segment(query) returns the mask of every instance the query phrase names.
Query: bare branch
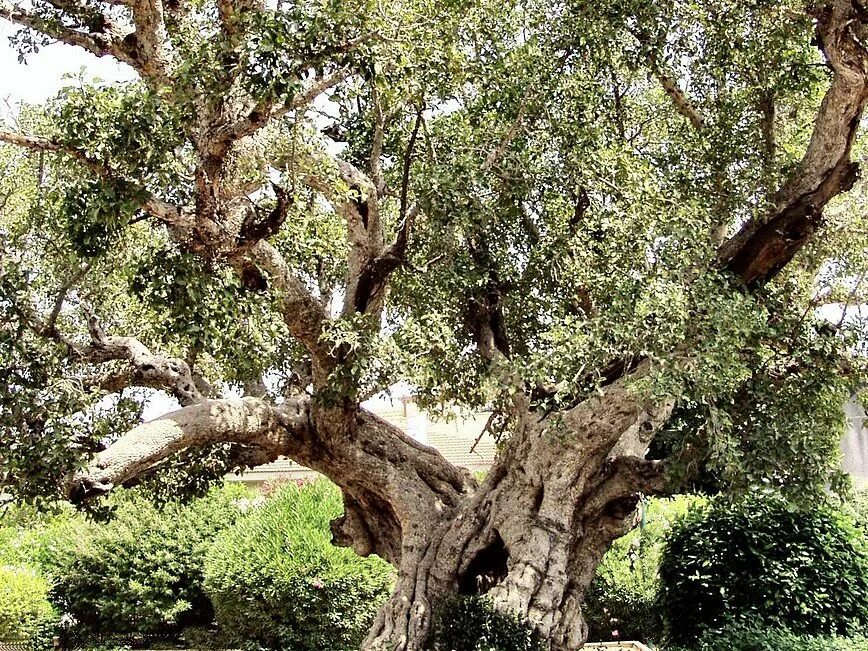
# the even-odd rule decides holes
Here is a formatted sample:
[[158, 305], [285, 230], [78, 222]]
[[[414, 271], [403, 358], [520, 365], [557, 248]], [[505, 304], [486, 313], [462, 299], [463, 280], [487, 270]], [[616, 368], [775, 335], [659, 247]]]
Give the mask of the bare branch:
[[134, 63], [132, 65], [146, 78], [163, 85], [167, 85], [171, 82], [170, 69], [169, 39], [166, 30], [163, 4], [162, 0], [130, 0], [129, 5], [131, 9], [136, 29], [133, 38]]
[[213, 142], [207, 146], [212, 150], [226, 152], [231, 144], [258, 131], [272, 120], [291, 111], [306, 107], [321, 95], [349, 77], [351, 73], [350, 68], [342, 68], [332, 74], [319, 78], [297, 95], [284, 104], [276, 107], [270, 101], [257, 104], [254, 109], [242, 118], [217, 130]]
[[675, 108], [681, 115], [688, 119], [692, 126], [697, 130], [702, 130], [705, 125], [705, 121], [685, 92], [679, 85], [674, 77], [669, 74], [657, 58], [656, 54], [653, 51], [648, 54], [647, 59], [652, 72], [672, 101]]
[[399, 218], [401, 225], [399, 233], [399, 239], [404, 239], [400, 248], [405, 248], [409, 235], [410, 228], [407, 210], [410, 172], [415, 146], [422, 120], [422, 109], [421, 106], [416, 115], [416, 119], [405, 151], [403, 165], [400, 198]]
[[75, 285], [87, 274], [91, 267], [88, 262], [80, 267], [78, 271], [70, 275], [61, 285], [57, 293], [52, 311], [49, 316], [45, 325], [49, 330], [55, 330], [58, 317], [70, 289]]
[[696, 130], [702, 130], [705, 125], [705, 121], [686, 93], [680, 86], [678, 82], [666, 68], [664, 63], [660, 59], [649, 35], [645, 34], [641, 29], [632, 30], [633, 36], [646, 48], [646, 58], [651, 72], [661, 85], [666, 94], [670, 97], [676, 110], [687, 119]]
[[102, 16], [100, 31], [90, 32], [85, 32], [64, 26], [57, 20], [50, 21], [36, 14], [4, 3], [0, 8], [0, 17], [7, 19], [11, 22], [33, 30], [56, 40], [85, 49], [98, 57], [111, 56], [136, 68], [136, 59], [123, 39], [129, 35], [124, 32], [106, 16]]
[[82, 360], [94, 363], [101, 363], [114, 360], [128, 361], [135, 371], [128, 377], [136, 385], [168, 390], [183, 405], [190, 405], [200, 402], [204, 399], [197, 386], [187, 362], [179, 358], [169, 358], [154, 354], [138, 339], [130, 337], [107, 336], [101, 326], [98, 319], [88, 304], [82, 301], [81, 307], [86, 316], [88, 329], [92, 340], [91, 346], [75, 348]]

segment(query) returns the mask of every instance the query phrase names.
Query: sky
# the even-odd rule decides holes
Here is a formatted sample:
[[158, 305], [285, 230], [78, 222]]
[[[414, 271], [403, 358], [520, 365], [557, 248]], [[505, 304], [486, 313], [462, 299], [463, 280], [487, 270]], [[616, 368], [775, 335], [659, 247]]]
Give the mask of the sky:
[[86, 80], [100, 79], [107, 82], [127, 80], [134, 78], [134, 73], [129, 67], [108, 57], [99, 58], [79, 48], [59, 43], [46, 46], [37, 53], [28, 56], [26, 64], [19, 64], [17, 51], [9, 44], [9, 37], [17, 30], [9, 23], [0, 19], [0, 114], [4, 119], [9, 117], [10, 109], [21, 103], [40, 103], [53, 96], [64, 86], [70, 83], [67, 75], [79, 76], [83, 68]]

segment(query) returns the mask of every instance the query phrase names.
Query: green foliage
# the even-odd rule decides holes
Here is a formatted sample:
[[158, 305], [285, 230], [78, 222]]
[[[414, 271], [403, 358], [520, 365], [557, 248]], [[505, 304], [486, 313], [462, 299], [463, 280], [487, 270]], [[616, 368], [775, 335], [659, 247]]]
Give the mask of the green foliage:
[[854, 635], [849, 637], [833, 636], [814, 636], [800, 635], [785, 629], [770, 628], [760, 625], [748, 626], [727, 626], [718, 631], [710, 631], [686, 647], [668, 647], [669, 651], [864, 651], [868, 646], [868, 636]]
[[216, 535], [235, 520], [240, 512], [236, 501], [245, 494], [243, 487], [233, 486], [213, 491], [205, 498], [186, 504], [171, 503], [158, 508], [134, 492], [113, 496], [114, 517], [106, 523], [77, 520], [69, 522], [57, 532], [47, 551], [44, 571], [52, 577], [51, 598], [63, 611], [72, 615], [82, 629], [103, 633], [120, 632], [157, 633], [176, 627], [210, 622], [212, 609], [203, 587], [203, 558]]
[[583, 613], [589, 625], [589, 641], [638, 640], [648, 643], [661, 641], [664, 637], [664, 616], [658, 600], [660, 583], [658, 570], [666, 538], [676, 520], [703, 503], [703, 499], [693, 496], [679, 496], [669, 499], [652, 499], [642, 503], [640, 525], [614, 542], [602, 560], [583, 606]]
[[282, 488], [262, 505], [252, 510], [216, 539], [209, 552], [205, 568], [205, 588], [214, 605], [217, 623], [230, 644], [253, 649], [262, 647], [276, 649], [349, 651], [358, 647], [373, 619], [375, 612], [390, 590], [393, 574], [386, 563], [375, 557], [360, 559], [352, 550], [332, 546], [329, 522], [341, 513], [340, 493], [335, 486], [323, 480], [300, 487], [291, 484]]
[[0, 385], [0, 490], [21, 501], [48, 503], [62, 496], [64, 481], [112, 431], [125, 429], [139, 420], [139, 404], [122, 398], [105, 405], [93, 406], [93, 395], [78, 382], [63, 345], [37, 336], [27, 327], [32, 314], [29, 294], [37, 280], [26, 250], [0, 257], [0, 319], [5, 325], [0, 331], [0, 366], [4, 380]]
[[0, 641], [24, 641], [31, 642], [35, 648], [50, 648], [51, 631], [57, 624], [57, 614], [48, 599], [49, 582], [32, 568], [4, 565], [0, 567]]
[[805, 634], [844, 634], [868, 624], [868, 552], [865, 536], [837, 512], [816, 505], [810, 510], [800, 510], [775, 494], [757, 493], [739, 502], [731, 503], [720, 499], [685, 519], [670, 536], [660, 566], [662, 602], [669, 622], [669, 634], [675, 642], [686, 643], [706, 630], [719, 628], [730, 623], [762, 622], [764, 626], [781, 627]]
[[61, 214], [66, 217], [65, 224], [69, 239], [75, 252], [83, 258], [91, 258], [105, 254], [123, 230], [138, 212], [141, 202], [141, 195], [136, 189], [121, 181], [110, 182], [99, 179], [76, 181], [57, 197]]
[[436, 614], [433, 637], [433, 647], [435, 651], [541, 651], [544, 647], [542, 642], [530, 626], [518, 617], [511, 616], [493, 608], [485, 597], [456, 597], [444, 602]]
[[[133, 175], [140, 180], [140, 186], [168, 199], [180, 198], [178, 185], [184, 159], [180, 154], [184, 143], [181, 117], [172, 105], [162, 100], [159, 94], [143, 84], [131, 83], [114, 86], [99, 86], [81, 82], [63, 89], [50, 104], [49, 111], [54, 136], [64, 143], [85, 153], [92, 159], [108, 166], [123, 179]], [[71, 170], [67, 168], [63, 177], [69, 178]]]
[[28, 505], [6, 504], [0, 512], [0, 565], [27, 567], [38, 571], [44, 575], [53, 549], [59, 540], [66, 535], [68, 528], [83, 520], [83, 515], [67, 504], [57, 503], [49, 510]]
[[[741, 492], [761, 481], [808, 501], [829, 485], [841, 487], [835, 468], [841, 397], [865, 378], [865, 366], [852, 358], [854, 335], [868, 330], [867, 320], [850, 319], [833, 331], [814, 318], [814, 301], [841, 302], [866, 270], [866, 194], [861, 185], [825, 213], [824, 230], [768, 288], [747, 295], [716, 270], [713, 233], [765, 214], [776, 189], [801, 159], [828, 75], [812, 39], [813, 21], [796, 0], [723, 0], [719, 2], [418, 0], [385, 4], [368, 0], [305, 0], [230, 14], [210, 1], [191, 3], [164, 18], [171, 73], [158, 83], [90, 84], [76, 79], [46, 106], [22, 110], [22, 129], [74, 148], [89, 159], [0, 147], [0, 226], [9, 258], [21, 257], [19, 277], [0, 287], [0, 296], [46, 307], [86, 257], [94, 268], [79, 286], [116, 334], [135, 335], [156, 352], [192, 359], [213, 386], [238, 385], [271, 372], [287, 384], [311, 363], [307, 351], [290, 337], [274, 298], [246, 285], [226, 263], [227, 242], [203, 247], [196, 229], [181, 234], [139, 209], [144, 191], [212, 220], [197, 192], [197, 172], [216, 175], [223, 197], [216, 221], [230, 239], [237, 219], [271, 210], [274, 181], [290, 196], [289, 214], [270, 242], [332, 316], [345, 292], [346, 238], [344, 218], [310, 182], [304, 152], [319, 161], [336, 152], [369, 176], [376, 123], [383, 117], [381, 168], [386, 187], [379, 206], [387, 243], [393, 241], [403, 219], [400, 196], [417, 209], [406, 259], [391, 279], [383, 320], [331, 319], [323, 328], [336, 353], [352, 351], [331, 379], [350, 395], [367, 395], [400, 380], [415, 387], [422, 405], [446, 411], [455, 406], [492, 407], [508, 398], [501, 379], [520, 373], [529, 386], [558, 387], [539, 409], [554, 409], [593, 394], [613, 359], [649, 359], [654, 373], [637, 390], [679, 401], [676, 417], [658, 447], [682, 480], [701, 477]], [[57, 497], [60, 480], [85, 461], [95, 442], [89, 432], [74, 437], [69, 422], [105, 396], [79, 387], [101, 370], [74, 366], [63, 349], [19, 332], [21, 317], [3, 300], [0, 362], [16, 388], [2, 395], [3, 442], [17, 445], [1, 457], [2, 483], [22, 498]], [[204, 139], [247, 114], [260, 129], [228, 149], [222, 170], [205, 172]], [[498, 322], [509, 349], [509, 368], [485, 363], [476, 350], [473, 319], [483, 309]], [[65, 9], [37, 0], [33, 9], [50, 25], [101, 33], [95, 8]], [[658, 67], [680, 83], [703, 119], [703, 129], [693, 129], [654, 77]], [[289, 108], [300, 89], [346, 68], [349, 75], [304, 111]], [[86, 338], [83, 320], [64, 308], [57, 327], [71, 338]], [[40, 45], [40, 37], [24, 29], [14, 37], [24, 55]], [[771, 151], [766, 128], [770, 109], [775, 130]], [[54, 403], [37, 394], [36, 386], [51, 387]], [[107, 429], [111, 439], [122, 430], [120, 417]], [[180, 472], [189, 458], [177, 457], [171, 465]], [[215, 465], [190, 462], [191, 473]]]
[[854, 492], [850, 499], [844, 505], [844, 511], [853, 518], [854, 523], [864, 531], [866, 536], [868, 536], [868, 488], [862, 488]]
[[247, 380], [261, 377], [268, 363], [275, 363], [275, 352], [280, 340], [287, 336], [284, 324], [275, 314], [268, 296], [246, 291], [237, 275], [226, 265], [209, 262], [171, 245], [144, 251], [131, 274], [130, 291], [145, 305], [164, 318], [154, 333], [166, 344], [176, 346], [182, 350], [206, 350], [223, 372], [225, 381], [242, 384]]

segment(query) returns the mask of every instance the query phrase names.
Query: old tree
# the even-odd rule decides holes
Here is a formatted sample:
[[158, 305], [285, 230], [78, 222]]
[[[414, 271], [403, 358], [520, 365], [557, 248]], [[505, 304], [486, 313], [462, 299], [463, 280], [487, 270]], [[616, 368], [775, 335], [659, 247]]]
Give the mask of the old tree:
[[[699, 477], [735, 491], [763, 483], [802, 498], [834, 485], [842, 400], [863, 377], [857, 319], [819, 320], [818, 308], [863, 304], [868, 230], [858, 164], [860, 123], [868, 95], [868, 5], [859, 0], [682, 2], [549, 0], [279, 0], [276, 6], [251, 0], [2, 0], [2, 16], [24, 61], [47, 42], [60, 41], [125, 64], [137, 79], [116, 86], [73, 82], [44, 106], [24, 106], [0, 134], [2, 259], [0, 290], [2, 489], [11, 498], [89, 501], [119, 486], [141, 483], [179, 491], [226, 472], [287, 456], [330, 477], [343, 490], [345, 514], [333, 523], [334, 543], [388, 559], [398, 570], [397, 585], [365, 641], [365, 649], [423, 650], [437, 605], [455, 593], [487, 592], [494, 604], [529, 618], [554, 651], [579, 649], [587, 633], [580, 610], [591, 576], [610, 542], [631, 527], [640, 496], [670, 492]], [[495, 465], [481, 482], [360, 406], [362, 401], [402, 380], [428, 409], [488, 408], [500, 447]], [[154, 389], [177, 399], [177, 410], [142, 424], [141, 402]]]

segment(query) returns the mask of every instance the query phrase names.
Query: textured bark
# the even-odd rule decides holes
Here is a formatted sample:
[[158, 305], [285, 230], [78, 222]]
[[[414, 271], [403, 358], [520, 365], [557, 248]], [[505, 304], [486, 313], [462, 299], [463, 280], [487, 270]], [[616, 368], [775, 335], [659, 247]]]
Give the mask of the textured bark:
[[[147, 472], [154, 466], [177, 452], [216, 443], [233, 442], [251, 446], [268, 452], [272, 460], [298, 446], [309, 430], [309, 406], [307, 400], [289, 401], [278, 408], [255, 398], [244, 398], [239, 400], [205, 400], [136, 427], [96, 457], [86, 468], [71, 479], [68, 491], [71, 501], [78, 502], [100, 495]], [[263, 462], [261, 455], [256, 461]]]
[[326, 406], [305, 396], [277, 406], [256, 398], [203, 401], [136, 428], [106, 450], [70, 483], [70, 498], [75, 501], [87, 499], [140, 476], [171, 455], [187, 448], [228, 441], [240, 444], [257, 464], [284, 454], [331, 477], [344, 491], [345, 514], [332, 523], [334, 541], [364, 555], [376, 553], [400, 569], [397, 590], [381, 611], [364, 648], [416, 651], [426, 648], [436, 605], [451, 594], [489, 593], [496, 605], [529, 618], [555, 650], [578, 649], [586, 635], [580, 607], [597, 563], [611, 542], [630, 526], [638, 496], [662, 490], [662, 466], [642, 459], [652, 435], [668, 416], [670, 405], [643, 405], [630, 393], [628, 382], [648, 369], [646, 364], [631, 376], [615, 382], [602, 394], [566, 411], [545, 415], [524, 411], [506, 448], [480, 488], [467, 471], [453, 467], [435, 450], [419, 443], [385, 421], [359, 407]]
[[635, 400], [623, 379], [610, 386], [602, 396], [590, 399], [568, 411], [553, 413], [544, 418], [527, 411], [483, 485], [444, 518], [434, 518], [421, 537], [404, 537], [409, 549], [401, 565], [397, 590], [381, 612], [364, 648], [415, 651], [425, 649], [434, 611], [440, 601], [450, 595], [487, 593], [498, 607], [528, 618], [553, 650], [563, 651], [581, 648], [587, 632], [580, 608], [598, 562], [613, 540], [631, 527], [639, 495], [657, 492], [663, 488], [661, 465], [642, 460], [650, 439], [672, 410], [670, 404], [644, 405]]
[[718, 262], [737, 276], [750, 288], [762, 285], [775, 276], [811, 238], [822, 223], [822, 212], [827, 203], [836, 196], [851, 189], [858, 176], [858, 165], [850, 160], [851, 151], [868, 97], [868, 53], [863, 45], [868, 28], [865, 10], [858, 1], [836, 0], [816, 9], [817, 39], [834, 74], [816, 117], [810, 143], [800, 164], [794, 173], [775, 195], [773, 210], [762, 218], [748, 222], [738, 233], [720, 248]]

